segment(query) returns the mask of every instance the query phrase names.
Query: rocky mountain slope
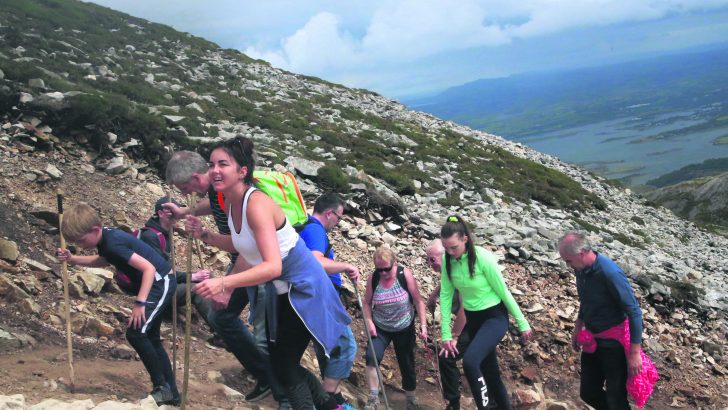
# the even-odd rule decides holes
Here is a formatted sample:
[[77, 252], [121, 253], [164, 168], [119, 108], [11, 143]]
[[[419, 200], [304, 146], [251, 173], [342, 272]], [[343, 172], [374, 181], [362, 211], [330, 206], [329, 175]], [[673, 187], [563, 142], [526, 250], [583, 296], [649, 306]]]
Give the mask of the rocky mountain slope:
[[[406, 109], [401, 104], [364, 90], [354, 90], [284, 71], [169, 28], [89, 4], [66, 0], [8, 0], [0, 12], [0, 117], [0, 260], [0, 297], [1, 350], [15, 354], [20, 349], [37, 350], [62, 344], [58, 271], [51, 256], [57, 239], [53, 214], [55, 186], [64, 186], [69, 201], [87, 200], [99, 209], [107, 224], [136, 227], [148, 217], [153, 202], [167, 190], [156, 173], [172, 150], [185, 148], [200, 149], [217, 139], [242, 134], [255, 140], [263, 167], [285, 166], [295, 171], [309, 200], [325, 187], [347, 193], [349, 214], [336, 235], [337, 255], [370, 271], [372, 249], [385, 242], [396, 249], [403, 263], [413, 268], [426, 295], [436, 282], [422, 263], [423, 245], [439, 233], [439, 225], [449, 214], [458, 212], [473, 222], [479, 241], [500, 255], [510, 285], [538, 333], [537, 341], [521, 348], [511, 335], [503, 346], [503, 368], [520, 405], [527, 407], [558, 400], [568, 407], [578, 407], [576, 359], [568, 343], [576, 308], [573, 277], [558, 259], [555, 240], [570, 228], [588, 231], [599, 249], [624, 267], [638, 292], [646, 323], [645, 345], [663, 374], [652, 408], [697, 406], [719, 408], [727, 405], [725, 369], [728, 239], [710, 233], [584, 170], [498, 137]], [[92, 364], [94, 357], [123, 362], [133, 360], [120, 331], [128, 304], [101, 272], [79, 272], [74, 281], [73, 313], [78, 354]], [[221, 386], [226, 383], [242, 389], [250, 382], [227, 374], [233, 366], [220, 369], [225, 377], [208, 377], [208, 366], [231, 358], [196, 341], [195, 348], [202, 358], [192, 367], [200, 393], [220, 407], [234, 407]], [[0, 392], [25, 393], [31, 390], [10, 381], [21, 376], [7, 371], [0, 372]], [[31, 375], [27, 384], [40, 388], [30, 400], [59, 396], [75, 398], [63, 389], [43, 389]], [[135, 401], [144, 384], [125, 389], [110, 382], [106, 386], [124, 399]], [[225, 258], [213, 249], [205, 249], [206, 266], [221, 269]], [[352, 395], [361, 394], [363, 369], [358, 362], [351, 385]], [[384, 361], [392, 386], [397, 385], [396, 364]], [[103, 402], [105, 389], [89, 389], [83, 393]], [[421, 379], [433, 378], [423, 354]], [[85, 382], [90, 386], [104, 378], [96, 373]], [[350, 314], [359, 317], [350, 298]]]
[[706, 225], [719, 225], [725, 230], [728, 223], [728, 179], [728, 173], [723, 173], [718, 175], [694, 179], [676, 184], [656, 189], [645, 193], [646, 197], [672, 210], [677, 214], [687, 219]]

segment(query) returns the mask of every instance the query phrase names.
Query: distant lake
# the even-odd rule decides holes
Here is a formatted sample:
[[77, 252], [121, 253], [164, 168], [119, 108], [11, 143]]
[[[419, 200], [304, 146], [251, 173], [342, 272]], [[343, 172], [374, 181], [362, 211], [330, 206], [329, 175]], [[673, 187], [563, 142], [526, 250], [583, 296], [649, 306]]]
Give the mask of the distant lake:
[[714, 107], [699, 110], [669, 113], [648, 118], [628, 117], [607, 121], [516, 139], [534, 149], [546, 153], [554, 155], [567, 162], [574, 163], [603, 176], [613, 179], [619, 179], [630, 185], [640, 185], [652, 179], [690, 164], [699, 163], [709, 158], [728, 157], [728, 144], [715, 145], [711, 142], [717, 138], [728, 134], [728, 127], [700, 129], [701, 124], [705, 125], [708, 121], [706, 113], [713, 111]]

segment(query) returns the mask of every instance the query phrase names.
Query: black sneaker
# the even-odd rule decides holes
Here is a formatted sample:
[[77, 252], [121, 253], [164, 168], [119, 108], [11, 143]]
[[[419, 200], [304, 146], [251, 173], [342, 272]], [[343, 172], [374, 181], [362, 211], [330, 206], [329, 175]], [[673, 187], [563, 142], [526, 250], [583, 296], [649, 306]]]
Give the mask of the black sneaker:
[[158, 385], [160, 386], [155, 386], [150, 394], [155, 401], [156, 404], [159, 405], [167, 404], [173, 399], [173, 395], [169, 387], [165, 385]]
[[258, 401], [266, 397], [271, 393], [271, 389], [269, 385], [264, 385], [260, 383], [257, 383], [252, 391], [245, 395], [245, 400], [249, 402], [253, 402]]
[[168, 402], [166, 404], [178, 407], [181, 405], [181, 396], [178, 392], [175, 396], [173, 393], [173, 398]]

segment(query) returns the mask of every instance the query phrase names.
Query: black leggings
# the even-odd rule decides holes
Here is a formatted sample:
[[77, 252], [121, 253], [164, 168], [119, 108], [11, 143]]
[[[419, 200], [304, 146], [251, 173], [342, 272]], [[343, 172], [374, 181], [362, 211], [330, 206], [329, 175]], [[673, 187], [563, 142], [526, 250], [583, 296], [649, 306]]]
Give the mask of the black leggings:
[[[415, 356], [416, 344], [415, 326], [413, 321], [408, 327], [398, 332], [391, 332], [383, 330], [376, 325], [377, 336], [372, 338], [373, 347], [376, 354], [377, 363], [381, 364], [384, 353], [390, 342], [393, 342], [396, 357], [400, 370], [402, 378], [402, 388], [406, 391], [414, 391], [416, 387]], [[366, 366], [374, 366], [374, 358], [372, 354], [372, 346], [367, 343], [366, 356]]]
[[326, 410], [335, 409], [338, 405], [334, 397], [327, 394], [324, 390], [318, 378], [309, 371], [300, 365], [300, 361], [312, 337], [305, 325], [291, 305], [287, 294], [277, 296], [277, 324], [276, 339], [275, 343], [269, 342], [269, 353], [274, 375], [284, 388], [287, 396], [294, 410], [312, 410], [315, 404], [317, 409]]
[[508, 328], [508, 314], [504, 305], [501, 303], [495, 306], [479, 311], [465, 311], [467, 321], [466, 330], [470, 337], [471, 341], [463, 357], [463, 367], [465, 375], [469, 383], [478, 409], [487, 409], [491, 400], [498, 404], [498, 408], [502, 410], [511, 409], [507, 391], [501, 379], [496, 354], [496, 346], [504, 336]]

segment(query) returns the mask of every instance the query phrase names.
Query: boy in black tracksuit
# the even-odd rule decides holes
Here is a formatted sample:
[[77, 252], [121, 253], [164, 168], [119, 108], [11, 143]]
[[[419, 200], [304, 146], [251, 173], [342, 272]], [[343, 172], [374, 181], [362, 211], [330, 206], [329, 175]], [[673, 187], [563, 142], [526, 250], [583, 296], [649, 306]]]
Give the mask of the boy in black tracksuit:
[[179, 405], [180, 399], [170, 361], [160, 339], [161, 316], [164, 310], [170, 304], [177, 285], [172, 269], [168, 262], [148, 245], [131, 235], [118, 229], [103, 227], [96, 211], [87, 204], [81, 203], [72, 207], [65, 213], [61, 229], [67, 239], [84, 249], [97, 248], [99, 255], [89, 256], [72, 255], [67, 249], [57, 249], [58, 260], [64, 260], [71, 264], [100, 267], [110, 264], [125, 274], [138, 289], [129, 320], [127, 325], [126, 338], [138, 354], [151, 378], [153, 388], [151, 394], [158, 405], [167, 404]]

